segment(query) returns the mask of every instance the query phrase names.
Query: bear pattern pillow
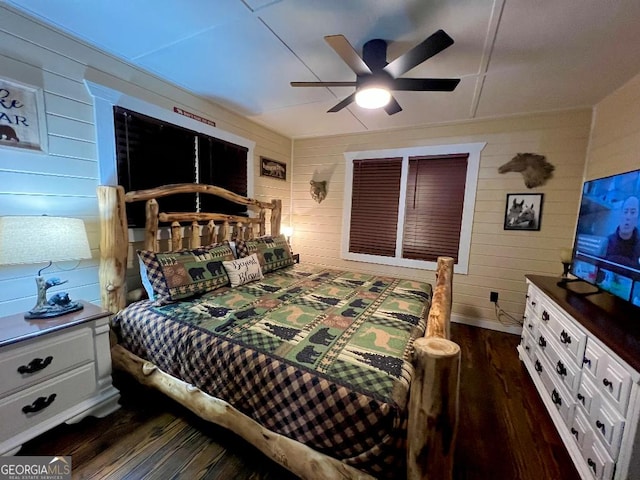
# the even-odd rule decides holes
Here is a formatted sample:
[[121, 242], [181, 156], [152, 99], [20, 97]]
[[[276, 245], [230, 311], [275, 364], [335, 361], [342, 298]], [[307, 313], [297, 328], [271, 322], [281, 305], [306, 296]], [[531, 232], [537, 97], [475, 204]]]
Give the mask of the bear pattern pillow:
[[155, 299], [157, 304], [164, 304], [208, 292], [229, 284], [229, 278], [222, 262], [235, 259], [228, 242], [193, 249], [187, 249], [173, 252], [161, 253], [139, 250], [138, 255], [145, 266], [148, 279], [153, 289]]
[[265, 236], [245, 241], [239, 239], [236, 243], [236, 250], [238, 258], [243, 258], [256, 253], [262, 269], [262, 273], [266, 273], [290, 266], [294, 264], [294, 260], [288, 242], [283, 234], [274, 237], [270, 236]]
[[253, 281], [260, 280], [264, 278], [256, 252], [246, 257], [230, 261], [224, 261], [223, 264], [226, 271], [230, 279], [231, 287], [236, 287]]

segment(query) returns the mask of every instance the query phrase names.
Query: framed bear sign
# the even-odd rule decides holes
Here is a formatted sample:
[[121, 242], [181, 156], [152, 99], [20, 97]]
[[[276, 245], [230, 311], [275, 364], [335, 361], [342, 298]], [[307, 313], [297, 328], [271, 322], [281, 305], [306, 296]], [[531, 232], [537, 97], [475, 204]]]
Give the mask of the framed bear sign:
[[41, 89], [0, 78], [0, 147], [9, 147], [25, 149], [33, 151], [45, 151], [44, 145], [46, 136], [43, 95]]

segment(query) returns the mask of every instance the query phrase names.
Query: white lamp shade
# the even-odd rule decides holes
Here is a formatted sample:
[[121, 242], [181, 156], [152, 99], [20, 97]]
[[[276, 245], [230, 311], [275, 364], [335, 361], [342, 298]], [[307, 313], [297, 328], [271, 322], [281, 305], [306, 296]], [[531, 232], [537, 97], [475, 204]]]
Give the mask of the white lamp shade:
[[91, 253], [83, 220], [74, 218], [43, 216], [7, 216], [0, 218], [0, 265], [26, 264], [87, 259], [91, 258]]
[[391, 95], [389, 91], [383, 88], [375, 87], [370, 88], [365, 88], [358, 91], [355, 98], [357, 104], [363, 108], [374, 109], [382, 107], [388, 104], [391, 98]]

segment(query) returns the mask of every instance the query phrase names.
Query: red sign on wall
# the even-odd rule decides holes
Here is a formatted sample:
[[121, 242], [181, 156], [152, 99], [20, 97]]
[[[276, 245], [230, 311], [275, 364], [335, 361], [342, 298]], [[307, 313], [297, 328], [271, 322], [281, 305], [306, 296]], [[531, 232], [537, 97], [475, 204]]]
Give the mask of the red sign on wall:
[[216, 123], [213, 121], [204, 118], [198, 115], [184, 110], [184, 109], [174, 106], [173, 110], [174, 112], [206, 124], [215, 127]]

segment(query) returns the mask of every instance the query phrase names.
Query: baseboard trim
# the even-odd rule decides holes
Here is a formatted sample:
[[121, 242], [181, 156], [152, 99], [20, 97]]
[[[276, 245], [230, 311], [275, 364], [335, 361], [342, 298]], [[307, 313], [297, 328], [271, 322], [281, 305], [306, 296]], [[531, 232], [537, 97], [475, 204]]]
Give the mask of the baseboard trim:
[[522, 326], [510, 325], [504, 325], [494, 320], [463, 316], [462, 315], [452, 314], [451, 319], [453, 322], [492, 330], [517, 335], [521, 335], [522, 330]]

